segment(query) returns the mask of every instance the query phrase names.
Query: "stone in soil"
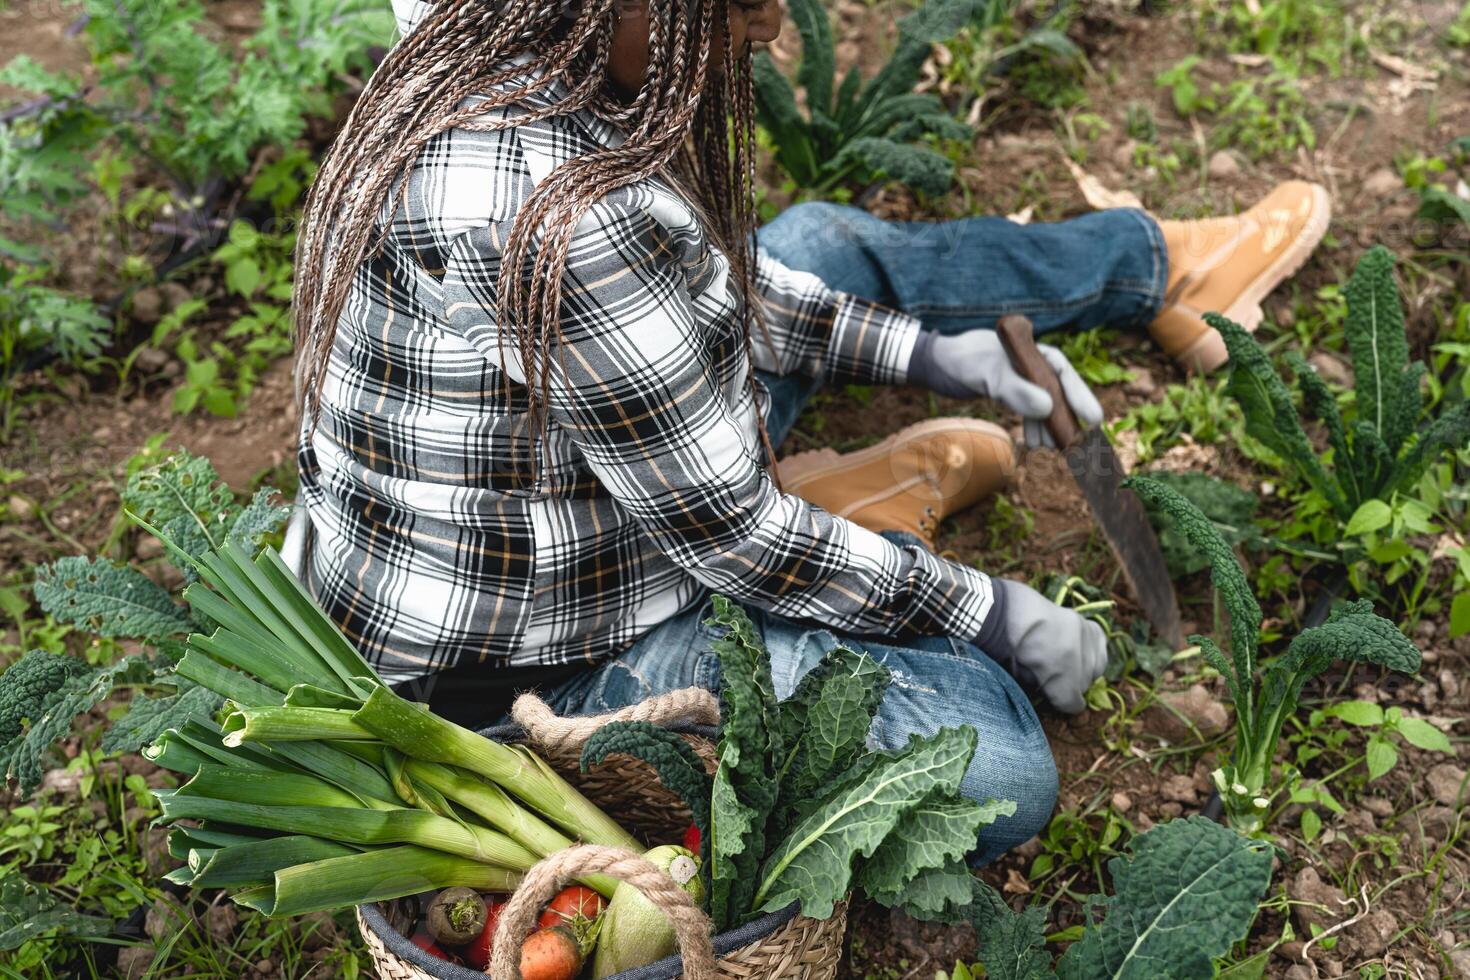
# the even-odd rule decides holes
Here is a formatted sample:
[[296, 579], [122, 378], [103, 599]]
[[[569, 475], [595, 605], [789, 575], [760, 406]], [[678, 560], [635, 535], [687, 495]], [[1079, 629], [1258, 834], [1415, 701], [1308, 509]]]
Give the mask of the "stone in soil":
[[1356, 943], [1359, 951], [1364, 958], [1374, 959], [1384, 956], [1390, 941], [1398, 930], [1398, 922], [1392, 913], [1385, 909], [1380, 908], [1374, 910], [1346, 931]]
[[1208, 176], [1213, 179], [1232, 179], [1241, 173], [1241, 165], [1232, 153], [1222, 149], [1214, 153], [1209, 159], [1207, 166]]
[[187, 925], [187, 913], [182, 909], [169, 897], [160, 897], [146, 913], [144, 931], [155, 944], [161, 944], [174, 934], [183, 930]]
[[152, 325], [157, 323], [161, 318], [164, 308], [164, 300], [162, 294], [154, 287], [144, 287], [136, 291], [133, 295], [130, 302], [130, 309], [133, 319], [144, 325]]
[[1192, 776], [1179, 774], [1167, 777], [1161, 785], [1161, 792], [1165, 800], [1176, 802], [1183, 805], [1195, 805], [1198, 801], [1198, 795]]
[[1361, 186], [1362, 193], [1374, 198], [1383, 198], [1391, 196], [1404, 188], [1404, 183], [1402, 179], [1393, 169], [1385, 167], [1374, 171], [1363, 182]]
[[147, 973], [156, 953], [155, 947], [149, 943], [140, 945], [123, 947], [119, 951], [116, 966], [117, 975], [124, 980], [140, 980]]
[[1344, 388], [1352, 388], [1354, 381], [1353, 370], [1347, 362], [1325, 351], [1318, 351], [1311, 354], [1308, 358], [1308, 362], [1311, 366], [1323, 380]]
[[1120, 791], [1113, 794], [1111, 800], [1112, 806], [1117, 812], [1125, 814], [1131, 810], [1133, 805], [1132, 799], [1125, 793]]
[[1146, 731], [1173, 744], [1189, 743], [1199, 739], [1208, 740], [1224, 732], [1229, 723], [1229, 715], [1224, 705], [1202, 685], [1197, 684], [1181, 692], [1165, 692], [1159, 695], [1158, 702], [1150, 706], [1144, 714], [1144, 726]]
[[238, 925], [238, 913], [233, 905], [226, 899], [210, 906], [205, 913], [205, 923], [212, 940], [218, 945], [228, 945], [232, 942], [235, 931]]
[[1391, 817], [1394, 812], [1394, 807], [1391, 801], [1381, 797], [1370, 796], [1361, 798], [1360, 805], [1368, 812], [1381, 819]]
[[1324, 931], [1345, 911], [1345, 895], [1338, 887], [1322, 879], [1315, 867], [1308, 865], [1300, 870], [1291, 882], [1288, 891], [1293, 903], [1292, 907], [1302, 936], [1311, 937], [1313, 924]]
[[1464, 802], [1464, 788], [1466, 773], [1464, 769], [1451, 763], [1440, 763], [1429, 770], [1426, 780], [1431, 796], [1439, 803], [1452, 808]]

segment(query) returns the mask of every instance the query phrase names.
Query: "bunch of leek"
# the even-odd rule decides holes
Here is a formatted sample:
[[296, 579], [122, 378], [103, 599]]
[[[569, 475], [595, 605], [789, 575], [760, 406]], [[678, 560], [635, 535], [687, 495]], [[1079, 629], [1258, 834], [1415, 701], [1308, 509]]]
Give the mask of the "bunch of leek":
[[[190, 821], [172, 830], [169, 848], [186, 865], [169, 875], [175, 882], [232, 889], [236, 901], [271, 915], [293, 915], [410, 895], [457, 884], [489, 891], [512, 889], [532, 863], [577, 841], [642, 850], [635, 840], [531, 751], [488, 740], [392, 693], [270, 548], [253, 558], [235, 541], [195, 561], [200, 579], [183, 594], [198, 621], [218, 625], [212, 633], [191, 635], [175, 673], [226, 698], [222, 725], [192, 722], [167, 731], [144, 753], [158, 764], [191, 777], [177, 790], [157, 792], [165, 822]], [[616, 882], [594, 877], [586, 883], [610, 897]]]

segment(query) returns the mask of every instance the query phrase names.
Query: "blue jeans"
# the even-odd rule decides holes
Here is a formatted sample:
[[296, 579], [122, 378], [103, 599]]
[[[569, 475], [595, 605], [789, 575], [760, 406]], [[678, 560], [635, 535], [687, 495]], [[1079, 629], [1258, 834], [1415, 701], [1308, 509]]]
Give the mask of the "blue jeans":
[[[993, 326], [1003, 315], [1024, 314], [1039, 334], [1065, 327], [1082, 330], [1102, 325], [1142, 329], [1157, 316], [1164, 294], [1168, 263], [1161, 232], [1152, 218], [1134, 208], [1097, 211], [1060, 223], [1020, 225], [1003, 218], [982, 217], [940, 222], [888, 222], [856, 207], [816, 202], [793, 205], [758, 232], [759, 246], [788, 267], [814, 274], [830, 287], [918, 316], [924, 328], [948, 335]], [[773, 397], [766, 425], [777, 446], [819, 383], [801, 375], [778, 376], [759, 373]]]
[[[981, 218], [935, 223], [888, 223], [855, 208], [814, 203], [794, 206], [760, 231], [760, 244], [787, 266], [816, 274], [832, 287], [916, 314], [926, 328], [948, 333], [993, 326], [998, 317], [1014, 312], [1029, 315], [1039, 332], [1065, 326], [1146, 326], [1162, 303], [1166, 266], [1161, 234], [1151, 219], [1132, 209], [1099, 212], [1055, 225], [1020, 226], [1003, 219]], [[790, 622], [755, 609], [747, 609], [770, 654], [778, 697], [789, 697], [800, 677], [837, 644], [863, 649], [890, 669], [893, 677], [869, 738], [884, 748], [900, 748], [912, 733], [932, 734], [943, 726], [967, 724], [977, 729], [979, 747], [961, 786], [967, 797], [1014, 800], [1017, 810], [984, 830], [970, 859], [979, 866], [1038, 833], [1049, 820], [1057, 796], [1058, 776], [1050, 748], [1032, 704], [1014, 680], [976, 646], [960, 638], [927, 638], [890, 644]], [[710, 613], [707, 600], [661, 624], [607, 664], [549, 691], [549, 701], [562, 713], [606, 712], [666, 691], [692, 686], [719, 690], [718, 664], [708, 645], [718, 629], [703, 624]], [[774, 444], [779, 444], [819, 383], [803, 376], [776, 376], [760, 373], [772, 397], [766, 421]], [[892, 533], [885, 535], [911, 544], [918, 539]]]

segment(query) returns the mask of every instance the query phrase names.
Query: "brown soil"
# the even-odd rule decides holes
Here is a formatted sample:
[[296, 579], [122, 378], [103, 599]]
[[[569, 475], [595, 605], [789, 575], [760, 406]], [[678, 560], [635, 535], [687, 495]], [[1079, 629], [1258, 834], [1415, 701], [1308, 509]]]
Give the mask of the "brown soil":
[[[1451, 138], [1470, 132], [1464, 56], [1440, 52], [1429, 38], [1430, 22], [1457, 4], [1410, 4], [1411, 47], [1447, 64], [1435, 92], [1398, 96], [1393, 71], [1368, 65], [1333, 79], [1314, 72], [1306, 84], [1319, 135], [1318, 147], [1291, 160], [1246, 161], [1234, 178], [1182, 173], [1172, 185], [1135, 171], [1124, 116], [1128, 103], [1149, 105], [1165, 137], [1192, 134], [1153, 81], [1158, 73], [1201, 47], [1195, 29], [1183, 15], [1144, 19], [1095, 2], [1073, 35], [1089, 53], [1089, 107], [1110, 125], [1088, 147], [1085, 167], [1109, 188], [1134, 190], [1157, 215], [1189, 215], [1243, 208], [1281, 178], [1304, 177], [1327, 183], [1339, 208], [1330, 239], [1292, 282], [1268, 302], [1268, 320], [1288, 324], [1300, 299], [1342, 279], [1364, 246], [1379, 239], [1407, 253], [1415, 199], [1403, 189], [1371, 195], [1364, 180], [1401, 157], [1439, 152]], [[10, 444], [0, 448], [0, 468], [24, 474], [3, 488], [12, 516], [0, 526], [0, 576], [22, 583], [35, 562], [96, 548], [111, 528], [125, 461], [155, 433], [169, 432], [169, 443], [209, 456], [232, 485], [243, 491], [258, 481], [290, 485], [295, 434], [288, 364], [277, 364], [234, 420], [172, 415], [169, 404], [180, 369], [165, 360], [120, 388], [108, 380], [24, 378], [24, 392], [35, 394]], [[1288, 813], [1278, 825], [1285, 851], [1272, 893], [1284, 896], [1303, 867], [1314, 867], [1326, 879], [1364, 883], [1374, 910], [1389, 911], [1400, 934], [1385, 955], [1359, 927], [1348, 927], [1334, 950], [1312, 950], [1313, 971], [1289, 976], [1345, 976], [1365, 962], [1384, 963], [1392, 977], [1456, 976], [1449, 952], [1470, 939], [1463, 911], [1470, 864], [1462, 842], [1464, 814], [1427, 797], [1426, 773], [1445, 758], [1404, 747], [1397, 769], [1370, 785], [1311, 847], [1296, 836], [1297, 813]], [[1095, 824], [1113, 814], [1140, 831], [1160, 820], [1197, 810], [1207, 793], [1213, 750], [1165, 745], [1145, 721], [1155, 685], [1131, 680], [1120, 683], [1127, 713], [1044, 718], [1064, 780], [1059, 807]], [[1088, 208], [1063, 162], [1057, 117], [1023, 104], [1006, 105], [1002, 90], [989, 103], [1003, 107], [957, 175], [961, 187], [946, 198], [920, 203], [903, 191], [883, 190], [866, 203], [880, 214], [903, 218], [1014, 212], [1034, 204], [1038, 220], [1068, 217]], [[996, 542], [994, 501], [953, 517], [943, 527], [939, 546], [962, 560], [1021, 579], [1063, 569], [1121, 591], [1112, 557], [1093, 529], [1083, 500], [1055, 452], [1027, 453], [1008, 498], [1031, 513], [1035, 525], [1019, 545]], [[826, 446], [849, 451], [932, 414], [984, 414], [1014, 428], [1016, 421], [987, 404], [938, 401], [909, 388], [825, 393], [799, 423], [784, 451]], [[973, 937], [873, 908], [857, 908], [844, 975], [890, 980], [930, 977], [973, 951]], [[1430, 718], [1463, 719], [1470, 710], [1470, 642], [1448, 640], [1443, 624], [1427, 623], [1415, 635], [1427, 653], [1420, 677], [1391, 688], [1366, 671], [1340, 675], [1332, 682], [1349, 696], [1385, 701]], [[0, 12], [0, 62], [22, 49], [50, 68], [76, 64], [81, 46], [64, 34], [71, 10], [23, 2]], [[1041, 845], [1033, 841], [983, 873], [1014, 902], [1054, 898], [1051, 929], [1070, 926], [1079, 897], [1106, 885], [1084, 865], [1037, 889], [1025, 875]], [[1403, 276], [1412, 332], [1422, 348], [1435, 334], [1437, 310], [1466, 287], [1462, 264], [1431, 274], [1412, 269]], [[879, 64], [893, 19], [885, 9], [844, 1], [838, 4], [841, 63]], [[1183, 379], [1174, 366], [1147, 346], [1129, 341], [1119, 356], [1126, 365], [1144, 367], [1160, 386]], [[1186, 617], [1210, 623], [1207, 584], [1202, 579], [1181, 587]], [[1207, 469], [1248, 485], [1250, 473], [1227, 449], [1208, 456]], [[1281, 936], [1285, 918], [1278, 911], [1263, 913], [1252, 935], [1253, 948], [1264, 948]], [[1116, 385], [1100, 393], [1112, 418], [1147, 399]], [[218, 24], [240, 31], [252, 3], [212, 4]], [[1187, 662], [1161, 675], [1158, 690], [1182, 689], [1200, 679]], [[1287, 977], [1301, 951], [1299, 943], [1281, 947], [1265, 974]], [[1191, 782], [1197, 802], [1169, 799], [1164, 787], [1172, 775]], [[1207, 53], [1200, 74], [1225, 80], [1231, 73], [1226, 57]], [[788, 66], [796, 56], [795, 31], [788, 29], [775, 53]], [[1117, 595], [1125, 622], [1133, 615], [1126, 595]], [[1459, 731], [1458, 765], [1470, 758]]]

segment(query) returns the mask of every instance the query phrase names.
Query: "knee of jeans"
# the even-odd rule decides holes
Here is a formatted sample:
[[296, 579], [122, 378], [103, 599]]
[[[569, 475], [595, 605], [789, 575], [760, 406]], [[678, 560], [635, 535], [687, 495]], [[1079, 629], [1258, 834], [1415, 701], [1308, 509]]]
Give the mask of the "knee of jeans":
[[1042, 732], [1024, 738], [1016, 747], [1016, 763], [1005, 767], [1005, 777], [997, 782], [992, 772], [984, 790], [987, 795], [1015, 802], [1015, 812], [1009, 816], [1000, 818], [982, 831], [976, 851], [970, 857], [971, 864], [977, 867], [994, 860], [1009, 850], [1041, 833], [1049, 822], [1058, 797], [1059, 777], [1050, 747]]
[[[853, 208], [828, 202], [813, 202], [795, 203], [758, 231], [759, 245], [781, 262], [794, 268], [801, 268], [803, 264], [828, 253], [836, 246], [857, 244], [857, 231], [853, 222]], [[867, 212], [858, 212], [864, 218]]]

